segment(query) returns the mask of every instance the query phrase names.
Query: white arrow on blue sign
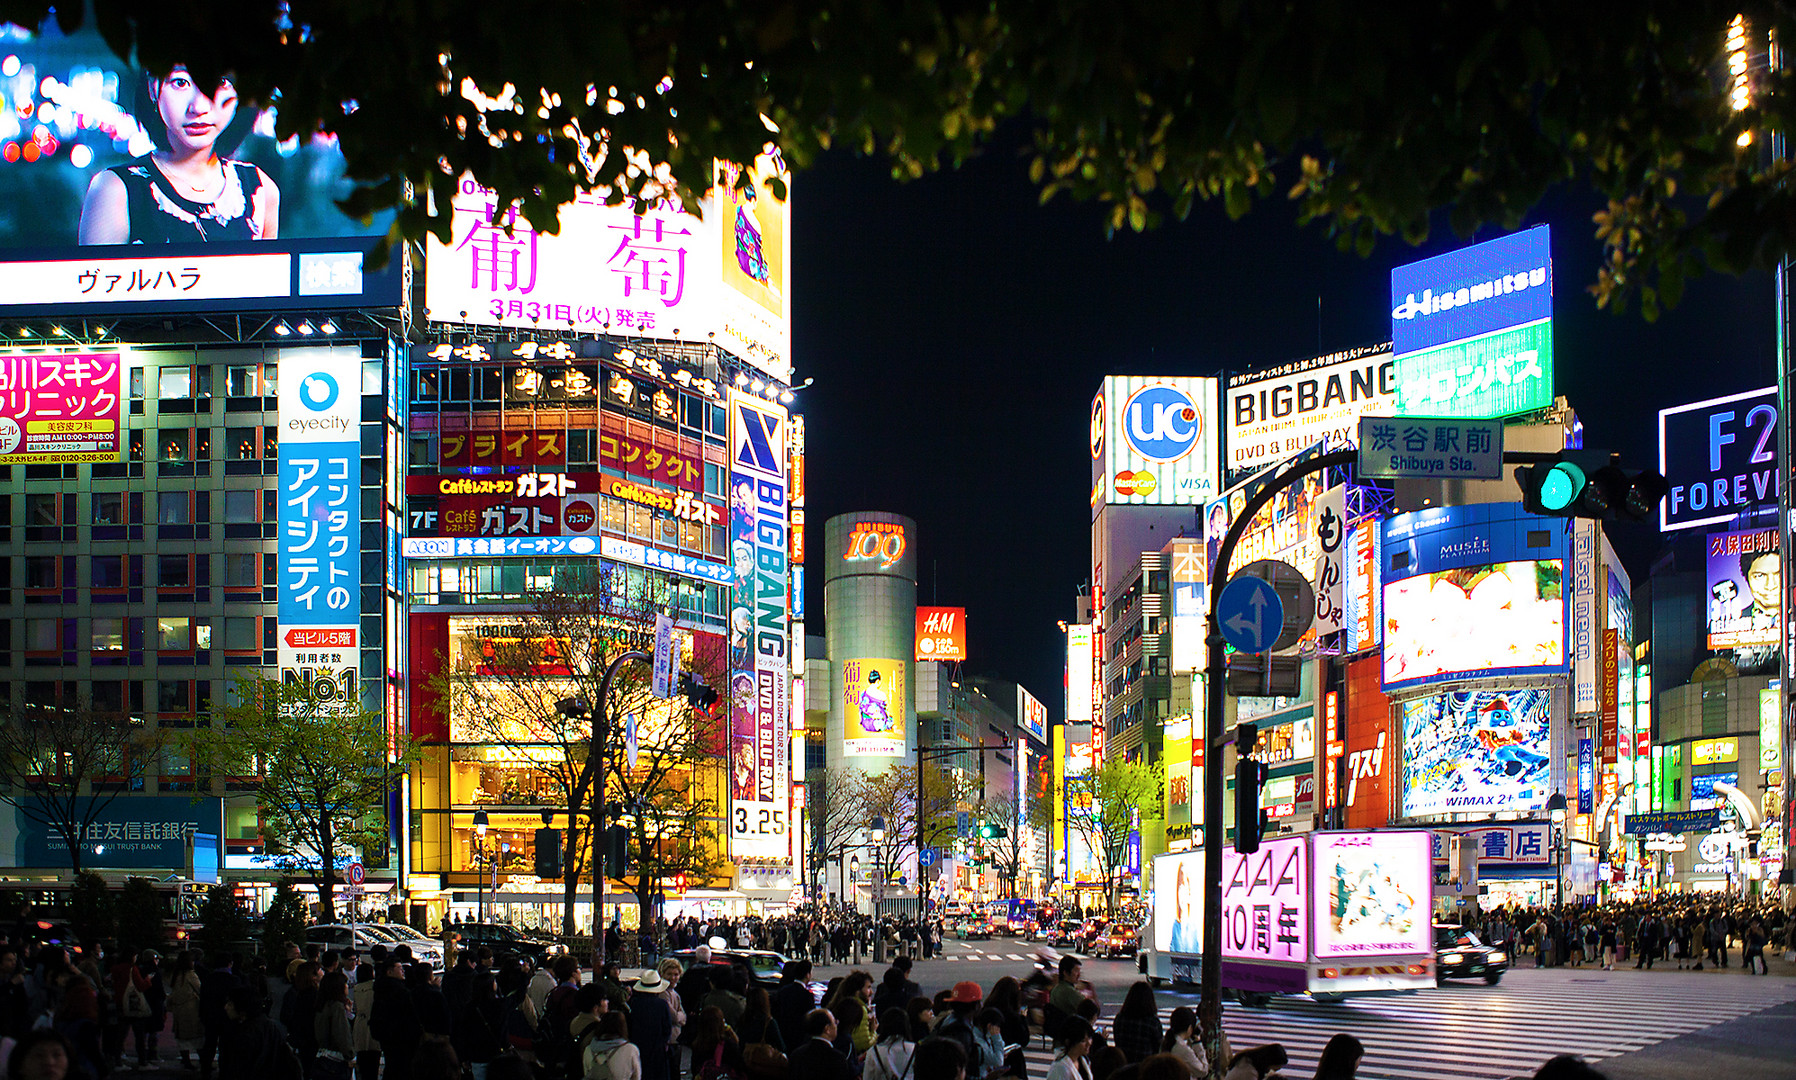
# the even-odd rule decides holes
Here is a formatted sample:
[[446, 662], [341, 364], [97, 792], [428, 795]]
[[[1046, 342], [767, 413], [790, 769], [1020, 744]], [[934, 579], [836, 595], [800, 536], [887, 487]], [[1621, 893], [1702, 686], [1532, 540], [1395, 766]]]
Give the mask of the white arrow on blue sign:
[[924, 848], [919, 855], [919, 862], [920, 866], [927, 867], [933, 865], [936, 860], [936, 851], [932, 848]]
[[1225, 640], [1243, 653], [1261, 653], [1270, 650], [1282, 632], [1284, 619], [1282, 602], [1271, 584], [1259, 578], [1242, 575], [1234, 578], [1225, 586], [1218, 599], [1217, 612]]

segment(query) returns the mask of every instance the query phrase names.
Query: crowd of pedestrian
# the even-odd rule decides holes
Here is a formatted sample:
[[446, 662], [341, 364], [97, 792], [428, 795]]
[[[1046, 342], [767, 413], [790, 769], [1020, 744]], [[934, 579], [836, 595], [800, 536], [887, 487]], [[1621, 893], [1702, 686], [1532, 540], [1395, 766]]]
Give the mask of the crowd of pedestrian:
[[1757, 974], [1768, 974], [1767, 954], [1791, 950], [1793, 923], [1779, 904], [1681, 894], [1654, 900], [1597, 906], [1570, 905], [1538, 908], [1502, 907], [1473, 914], [1466, 923], [1488, 943], [1505, 947], [1516, 957], [1530, 956], [1535, 967], [1592, 965], [1612, 971], [1618, 963], [1651, 970], [1656, 962], [1694, 971], [1727, 969], [1736, 955], [1741, 969]]

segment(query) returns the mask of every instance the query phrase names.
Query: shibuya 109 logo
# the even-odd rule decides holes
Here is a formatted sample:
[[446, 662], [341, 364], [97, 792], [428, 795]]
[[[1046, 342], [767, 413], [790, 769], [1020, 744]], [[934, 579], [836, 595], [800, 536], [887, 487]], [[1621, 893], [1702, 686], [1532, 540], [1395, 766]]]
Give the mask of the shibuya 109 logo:
[[1122, 423], [1124, 435], [1132, 449], [1140, 456], [1152, 462], [1169, 463], [1183, 459], [1196, 447], [1203, 434], [1202, 414], [1190, 396], [1179, 388], [1165, 384], [1152, 384], [1136, 391], [1129, 397], [1122, 411]]

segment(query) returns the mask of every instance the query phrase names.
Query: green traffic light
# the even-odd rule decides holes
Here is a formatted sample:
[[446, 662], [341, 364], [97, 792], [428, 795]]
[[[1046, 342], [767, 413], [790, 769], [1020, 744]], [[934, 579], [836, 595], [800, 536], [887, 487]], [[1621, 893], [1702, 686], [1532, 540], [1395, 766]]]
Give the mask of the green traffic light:
[[1582, 469], [1570, 462], [1559, 462], [1552, 467], [1540, 483], [1538, 496], [1541, 506], [1550, 512], [1561, 511], [1569, 507], [1586, 486], [1587, 478]]

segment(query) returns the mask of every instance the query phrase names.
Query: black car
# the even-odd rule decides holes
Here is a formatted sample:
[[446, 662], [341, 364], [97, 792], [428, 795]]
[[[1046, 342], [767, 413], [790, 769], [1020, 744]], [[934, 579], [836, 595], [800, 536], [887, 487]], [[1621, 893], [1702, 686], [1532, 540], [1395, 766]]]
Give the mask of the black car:
[[1435, 926], [1437, 986], [1452, 978], [1481, 978], [1489, 985], [1497, 985], [1509, 967], [1509, 956], [1504, 950], [1481, 942], [1474, 933], [1460, 926]]
[[1072, 947], [1082, 942], [1082, 924], [1075, 920], [1061, 920], [1047, 936], [1047, 943], [1052, 946]]
[[495, 957], [503, 959], [509, 957], [528, 957], [537, 967], [568, 951], [566, 947], [550, 939], [501, 923], [464, 923], [451, 925], [451, 929], [460, 936], [461, 949], [472, 949], [483, 945], [491, 949]]

